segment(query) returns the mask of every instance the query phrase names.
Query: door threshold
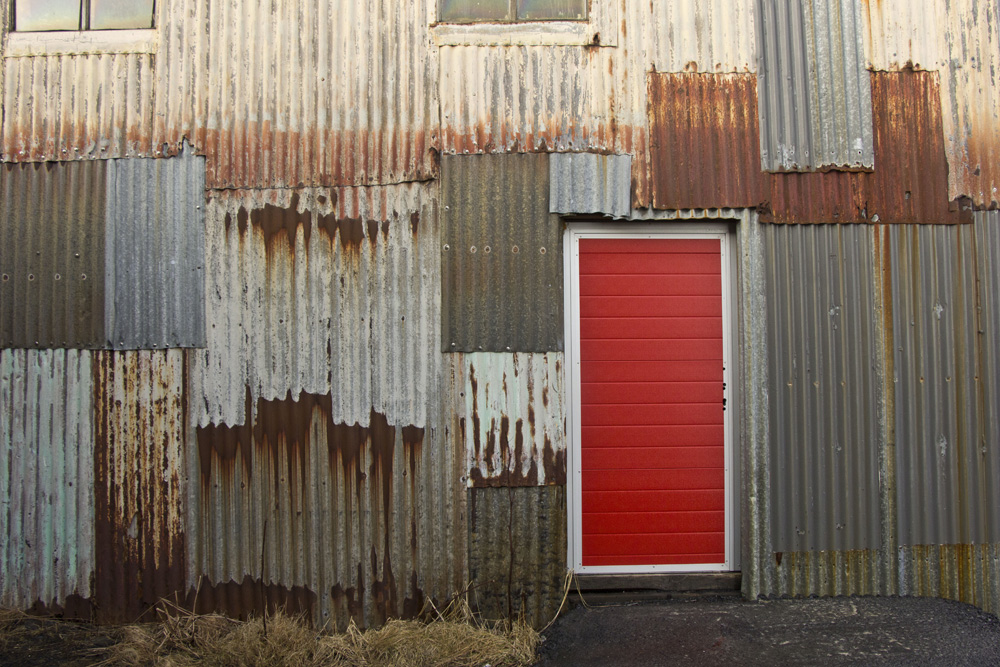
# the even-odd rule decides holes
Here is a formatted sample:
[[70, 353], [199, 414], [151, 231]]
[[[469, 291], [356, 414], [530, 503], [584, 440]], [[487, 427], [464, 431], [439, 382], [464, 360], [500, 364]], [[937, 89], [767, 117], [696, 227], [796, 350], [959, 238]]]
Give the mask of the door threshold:
[[742, 577], [740, 572], [725, 572], [721, 573], [607, 574], [575, 574], [574, 587], [578, 587], [581, 592], [628, 592], [651, 591], [670, 593], [689, 593], [726, 594], [740, 591]]

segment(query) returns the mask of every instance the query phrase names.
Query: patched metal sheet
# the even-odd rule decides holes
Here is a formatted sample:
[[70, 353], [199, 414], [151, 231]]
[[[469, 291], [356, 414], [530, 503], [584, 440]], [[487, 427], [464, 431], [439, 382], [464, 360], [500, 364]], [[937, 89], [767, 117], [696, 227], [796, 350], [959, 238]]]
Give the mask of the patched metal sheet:
[[469, 486], [498, 487], [548, 485], [565, 485], [567, 476], [563, 357], [561, 353], [531, 354], [474, 353], [451, 355], [455, 384], [451, 390], [461, 428], [457, 435], [467, 456], [467, 472]]
[[472, 585], [469, 595], [471, 604], [485, 617], [492, 619], [522, 617], [539, 629], [553, 618], [561, 603], [567, 569], [566, 516], [566, 486], [546, 486], [542, 487], [469, 489], [469, 572]]
[[756, 17], [761, 160], [762, 168], [767, 171], [811, 171], [821, 169], [871, 169], [874, 164], [870, 78], [868, 74], [863, 42], [865, 5], [861, 0], [758, 0]]
[[0, 164], [0, 346], [26, 348], [96, 348], [105, 345], [105, 263], [106, 167], [104, 162], [69, 162], [25, 165]]
[[549, 159], [546, 155], [514, 154], [510, 155], [452, 156], [443, 157], [441, 267], [442, 292], [441, 349], [445, 352], [543, 352], [563, 350], [563, 293], [562, 224], [556, 215], [549, 213]]
[[880, 547], [879, 444], [876, 399], [879, 387], [871, 360], [879, 353], [876, 335], [871, 230], [865, 226], [765, 226], [764, 230], [770, 360], [769, 386], [771, 526], [774, 551], [787, 552], [827, 550], [845, 551]]
[[892, 229], [890, 235], [896, 388], [896, 479], [900, 545], [973, 544], [997, 541], [1000, 536], [1000, 512], [986, 502], [996, 496], [990, 464], [996, 462], [980, 422], [980, 383], [975, 234], [972, 225], [940, 229], [921, 227]]
[[631, 207], [631, 157], [626, 155], [602, 155], [586, 153], [556, 153], [549, 156], [550, 171], [549, 211], [553, 213], [570, 214], [599, 214], [612, 217], [627, 217]]
[[[1000, 449], [994, 445], [1000, 441], [1000, 400], [995, 399], [1000, 396], [1000, 211], [975, 212], [976, 258], [978, 287], [977, 316], [979, 375], [979, 402], [981, 431], [979, 441], [972, 445], [979, 446], [984, 475], [985, 495], [980, 500], [987, 526], [996, 526], [1000, 516]], [[1000, 537], [988, 532], [991, 540], [1000, 541]]]
[[0, 604], [7, 608], [25, 609], [89, 619], [92, 608], [92, 578], [95, 570], [94, 549], [94, 409], [91, 352], [71, 350], [1, 350], [0, 355]]
[[756, 68], [754, 27], [755, 23], [754, 0], [702, 0], [696, 3], [685, 0], [660, 0], [650, 3], [629, 3], [630, 8], [635, 4], [636, 10], [647, 9], [649, 15], [644, 17], [629, 17], [628, 32], [652, 31], [652, 69], [661, 72], [678, 72], [691, 71], [715, 73], [732, 72], [751, 72]]
[[205, 346], [204, 265], [205, 232], [204, 227], [205, 159], [195, 156], [189, 147], [176, 158], [116, 160], [108, 161], [107, 190], [108, 214], [105, 251], [107, 266], [105, 301], [108, 343], [114, 349], [148, 349]]
[[176, 600], [186, 584], [184, 505], [188, 503], [183, 460], [189, 453], [186, 395], [185, 351], [179, 350], [124, 352], [101, 352], [94, 355], [95, 440], [94, 445], [95, 550], [96, 556], [94, 586], [97, 620], [104, 622], [133, 622], [163, 598]]

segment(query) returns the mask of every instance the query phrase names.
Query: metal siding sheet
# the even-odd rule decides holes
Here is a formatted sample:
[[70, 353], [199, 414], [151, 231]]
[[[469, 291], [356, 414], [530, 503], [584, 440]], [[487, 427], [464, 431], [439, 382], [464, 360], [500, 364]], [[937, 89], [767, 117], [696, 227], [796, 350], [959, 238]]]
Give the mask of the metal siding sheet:
[[108, 213], [105, 256], [107, 260], [105, 306], [109, 347], [116, 349], [148, 349], [205, 346], [204, 273], [204, 201], [205, 161], [187, 148], [179, 157], [166, 160], [138, 159], [108, 161], [107, 195]]
[[575, 213], [596, 213], [619, 218], [628, 216], [631, 205], [631, 156], [601, 155], [582, 153], [555, 153], [549, 157], [550, 171], [549, 212], [566, 214]]
[[487, 619], [523, 617], [536, 628], [540, 628], [553, 619], [560, 605], [567, 573], [566, 552], [566, 486], [547, 486], [543, 487], [473, 489], [469, 490], [469, 572], [473, 585], [470, 592], [470, 602]]
[[454, 396], [454, 410], [461, 422], [461, 445], [467, 456], [467, 471], [470, 486], [484, 487], [493, 486], [503, 487], [566, 484], [566, 439], [563, 376], [563, 357], [562, 353], [524, 354], [473, 353], [451, 355], [454, 373], [461, 378], [459, 390]]
[[531, 352], [561, 351], [563, 347], [563, 294], [562, 225], [557, 216], [549, 213], [549, 156], [526, 154], [510, 155], [447, 156], [443, 159], [441, 268], [442, 276], [442, 350], [446, 352]]
[[922, 72], [884, 73], [875, 71], [871, 74], [876, 168], [873, 173], [844, 173], [776, 174], [769, 176], [770, 192], [761, 221], [766, 222], [797, 223], [863, 222], [902, 223], [955, 223], [972, 221], [968, 206], [947, 200], [948, 165], [944, 150], [938, 78], [936, 73]]
[[94, 544], [94, 444], [92, 365], [91, 352], [68, 350], [1, 350], [0, 355], [0, 506], [0, 602], [4, 607], [62, 614], [77, 618], [90, 618], [92, 577], [95, 569]]
[[47, 163], [43, 165], [0, 165], [0, 331], [0, 346], [40, 348], [80, 347], [92, 348], [104, 345], [104, 246], [106, 201], [105, 197], [106, 167], [104, 163]]
[[765, 227], [769, 347], [772, 351], [769, 387], [772, 513], [772, 539], [775, 552], [874, 549], [880, 544], [878, 438], [875, 407], [878, 384], [870, 361], [877, 353], [873, 297], [872, 241], [870, 228], [857, 226]]
[[862, 0], [815, 0], [805, 3], [782, 0], [757, 0], [758, 82], [762, 168], [767, 171], [809, 171], [832, 168], [849, 169], [872, 169], [874, 161], [870, 81], [866, 68], [863, 40], [864, 29]]
[[372, 406], [394, 424], [424, 426], [432, 405], [440, 364], [440, 238], [435, 184], [408, 184], [386, 187], [214, 193], [206, 212], [206, 275], [207, 349], [193, 352], [192, 373], [193, 418], [197, 425], [244, 423], [244, 388], [250, 387], [254, 403], [260, 398], [273, 400], [303, 393], [321, 395], [333, 392], [334, 423], [366, 423]]
[[153, 56], [147, 53], [84, 53], [79, 55], [7, 56], [3, 57], [4, 81], [4, 103], [2, 160], [7, 161], [34, 161], [143, 156], [152, 156], [154, 152], [151, 136], [154, 103]]
[[654, 208], [667, 209], [725, 208], [755, 207], [761, 200], [764, 187], [760, 166], [756, 77], [748, 74], [668, 74], [650, 73], [649, 79], [652, 180], [652, 202]]
[[[662, 72], [753, 72], [756, 68], [754, 27], [757, 22], [753, 0], [711, 0], [693, 3], [682, 0], [660, 0], [648, 4], [652, 15], [644, 19], [653, 29], [652, 70]], [[628, 27], [629, 32], [643, 30], [640, 21], [632, 21]], [[645, 7], [648, 3], [633, 3]]]
[[157, 74], [158, 115], [153, 133], [155, 143], [178, 150], [186, 136], [208, 157], [208, 183], [211, 188], [378, 184], [429, 179], [436, 173], [438, 51], [427, 37], [428, 0], [401, 3], [379, 0], [351, 3], [317, 0], [308, 4], [290, 0], [246, 2], [231, 0], [209, 4], [192, 0], [158, 4], [158, 25], [162, 25]]
[[133, 622], [161, 600], [183, 591], [186, 583], [184, 506], [187, 501], [184, 458], [188, 450], [185, 354], [182, 350], [96, 353], [94, 358], [95, 444], [95, 527], [96, 559], [94, 585], [97, 619], [102, 622]]
[[983, 515], [987, 528], [986, 533], [990, 541], [1000, 542], [1000, 533], [996, 529], [1000, 520], [1000, 450], [995, 445], [1000, 439], [1000, 375], [1000, 212], [992, 211], [975, 213], [976, 255], [978, 288], [977, 293], [977, 338], [979, 366], [979, 418], [981, 427], [979, 441], [971, 444], [980, 448], [982, 481], [986, 495], [981, 500]]
[[999, 517], [983, 502], [995, 492], [987, 482], [984, 453], [980, 451], [978, 352], [976, 318], [976, 277], [973, 226], [938, 229], [923, 226], [890, 230], [892, 272], [893, 326], [896, 378], [896, 479], [900, 546], [993, 542], [1000, 531]]

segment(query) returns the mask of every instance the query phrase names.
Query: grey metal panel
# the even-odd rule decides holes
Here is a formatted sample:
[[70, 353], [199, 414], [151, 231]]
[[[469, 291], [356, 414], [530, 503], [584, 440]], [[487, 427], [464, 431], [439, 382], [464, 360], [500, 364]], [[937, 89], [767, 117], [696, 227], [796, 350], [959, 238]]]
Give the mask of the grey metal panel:
[[126, 159], [109, 161], [107, 184], [108, 217], [105, 255], [107, 259], [105, 306], [109, 347], [116, 349], [149, 349], [175, 347], [197, 347], [205, 345], [204, 261], [205, 243], [204, 213], [205, 159], [194, 155], [190, 146], [177, 157], [169, 159]]
[[487, 618], [510, 618], [521, 614], [536, 628], [542, 627], [553, 618], [562, 600], [563, 587], [567, 573], [566, 512], [566, 486], [546, 486], [521, 488], [478, 488], [469, 490], [469, 572], [471, 581], [470, 602]]
[[549, 213], [549, 156], [542, 154], [512, 154], [508, 155], [447, 156], [442, 159], [442, 351], [541, 352], [563, 350], [563, 296], [562, 225], [557, 216]]
[[970, 224], [952, 227], [900, 226], [890, 229], [895, 381], [896, 480], [900, 546], [966, 544], [993, 541], [1000, 532], [999, 514], [985, 503], [991, 494], [985, 453], [981, 451], [982, 430], [978, 422], [979, 401], [974, 230]]
[[768, 330], [770, 354], [769, 382], [772, 536], [774, 551], [854, 550], [879, 547], [879, 525], [878, 425], [875, 413], [878, 384], [872, 361], [878, 351], [873, 300], [872, 236], [869, 227], [826, 225], [809, 228], [797, 226], [765, 226]]
[[1000, 446], [1000, 336], [1000, 211], [975, 212], [976, 253], [978, 288], [978, 323], [977, 330], [979, 362], [979, 439], [971, 444], [979, 449], [978, 455], [982, 468], [983, 495], [978, 501], [982, 509], [987, 538], [990, 542], [1000, 542]]
[[9, 608], [35, 608], [89, 619], [92, 578], [95, 570], [94, 443], [94, 395], [92, 377], [92, 352], [71, 350], [1, 350], [0, 355], [0, 605]]
[[863, 45], [865, 5], [861, 0], [757, 0], [758, 73], [761, 161], [765, 171], [810, 171], [825, 168], [871, 169], [874, 165], [874, 156], [870, 82]]
[[104, 256], [106, 162], [69, 162], [26, 165], [0, 165], [0, 346], [29, 348], [100, 347], [104, 341]]
[[602, 155], [586, 153], [555, 153], [550, 156], [550, 178], [549, 211], [553, 213], [578, 214], [595, 213], [613, 217], [627, 217], [631, 207], [631, 155]]

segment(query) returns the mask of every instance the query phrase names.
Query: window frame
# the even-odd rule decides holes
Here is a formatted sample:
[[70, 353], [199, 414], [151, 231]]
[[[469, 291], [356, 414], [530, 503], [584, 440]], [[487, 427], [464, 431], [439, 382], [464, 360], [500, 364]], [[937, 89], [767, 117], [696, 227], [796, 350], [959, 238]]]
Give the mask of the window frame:
[[76, 30], [69, 29], [65, 30], [17, 30], [17, 15], [16, 10], [17, 0], [10, 0], [7, 17], [8, 34], [38, 34], [96, 32], [114, 32], [144, 30], [154, 30], [156, 26], [157, 0], [152, 0], [150, 23], [149, 27], [135, 28], [90, 28], [93, 0], [74, 0], [79, 5], [79, 22]]
[[441, 9], [440, 1], [438, 8], [438, 22], [442, 24], [455, 25], [468, 25], [488, 23], [516, 24], [517, 23], [546, 23], [555, 21], [560, 22], [585, 22], [589, 21], [591, 0], [584, 0], [585, 9], [584, 7], [585, 17], [577, 19], [556, 18], [536, 19], [522, 19], [517, 16], [518, 10], [518, 0], [507, 0], [508, 8], [508, 16], [513, 18], [498, 20], [482, 19], [460, 20], [446, 20], [440, 17]]
[[616, 0], [588, 0], [587, 20], [536, 20], [505, 22], [490, 21], [462, 23], [440, 21], [439, 0], [428, 2], [427, 17], [431, 43], [436, 46], [530, 46], [534, 45], [563, 46], [616, 46], [620, 29], [620, 2]]

